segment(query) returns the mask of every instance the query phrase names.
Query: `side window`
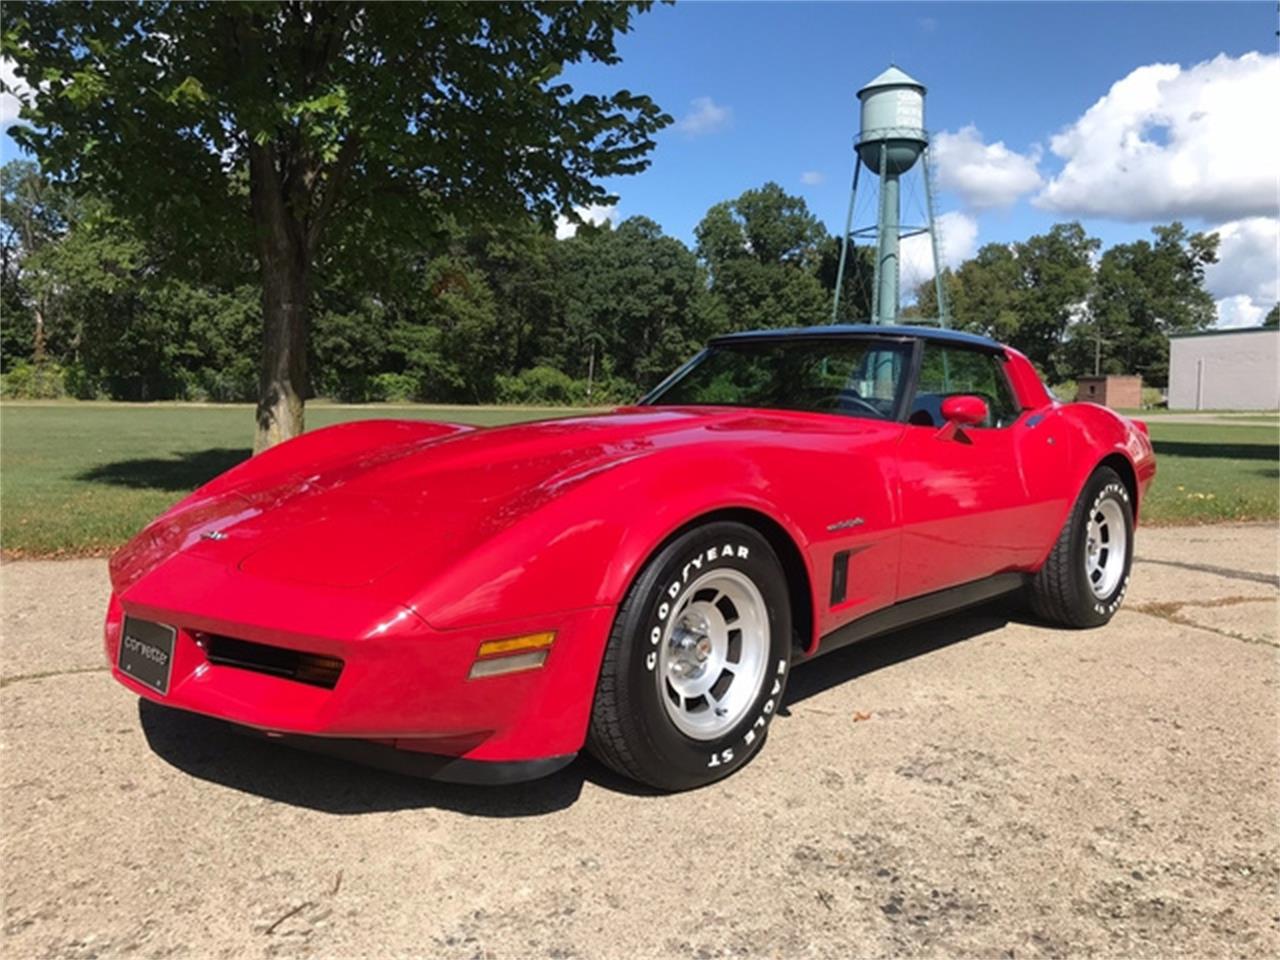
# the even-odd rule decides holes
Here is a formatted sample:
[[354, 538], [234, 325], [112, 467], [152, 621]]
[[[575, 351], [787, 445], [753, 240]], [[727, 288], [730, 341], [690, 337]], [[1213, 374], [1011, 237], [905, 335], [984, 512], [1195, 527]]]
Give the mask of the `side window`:
[[913, 425], [942, 426], [941, 405], [943, 400], [952, 395], [975, 395], [986, 401], [990, 414], [983, 427], [1003, 427], [1012, 424], [1018, 417], [1019, 411], [999, 358], [984, 352], [926, 342], [924, 348], [920, 372], [908, 419]]

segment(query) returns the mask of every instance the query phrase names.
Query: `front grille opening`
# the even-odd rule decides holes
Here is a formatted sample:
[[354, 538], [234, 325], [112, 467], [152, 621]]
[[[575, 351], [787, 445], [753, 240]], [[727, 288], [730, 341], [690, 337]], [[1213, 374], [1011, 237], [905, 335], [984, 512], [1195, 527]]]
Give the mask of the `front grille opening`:
[[238, 668], [271, 675], [327, 689], [335, 687], [344, 665], [341, 659], [256, 643], [230, 637], [206, 634], [199, 638], [209, 662], [214, 665]]

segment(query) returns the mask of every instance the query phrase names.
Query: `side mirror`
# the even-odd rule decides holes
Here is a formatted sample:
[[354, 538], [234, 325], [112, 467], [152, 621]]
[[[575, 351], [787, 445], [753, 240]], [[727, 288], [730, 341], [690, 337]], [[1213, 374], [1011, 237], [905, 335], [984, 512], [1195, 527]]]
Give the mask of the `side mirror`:
[[946, 423], [958, 426], [974, 426], [987, 421], [989, 414], [987, 403], [982, 398], [972, 395], [956, 395], [945, 398], [941, 405], [941, 414]]

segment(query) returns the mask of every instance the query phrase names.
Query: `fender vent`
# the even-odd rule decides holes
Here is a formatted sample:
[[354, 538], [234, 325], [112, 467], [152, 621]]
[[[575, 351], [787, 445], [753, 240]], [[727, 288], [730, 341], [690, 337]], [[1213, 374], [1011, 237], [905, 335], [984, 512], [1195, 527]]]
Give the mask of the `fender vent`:
[[335, 687], [344, 665], [341, 659], [246, 641], [230, 637], [206, 634], [199, 637], [208, 661], [212, 664], [257, 672], [327, 689]]
[[838, 552], [834, 555], [830, 598], [830, 605], [834, 606], [845, 601], [847, 595], [848, 573], [849, 560], [851, 555], [851, 551], [845, 550]]

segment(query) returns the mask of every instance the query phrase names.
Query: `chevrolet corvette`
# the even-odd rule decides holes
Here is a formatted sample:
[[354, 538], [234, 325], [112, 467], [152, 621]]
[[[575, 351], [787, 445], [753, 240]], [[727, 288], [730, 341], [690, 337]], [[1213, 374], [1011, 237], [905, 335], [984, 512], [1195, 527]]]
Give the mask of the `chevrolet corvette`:
[[448, 780], [503, 783], [544, 775], [567, 765], [583, 748], [623, 775], [666, 791], [697, 787], [737, 771], [762, 747], [793, 667], [855, 641], [1001, 597], [1020, 597], [1044, 621], [1075, 629], [1103, 625], [1119, 607], [1129, 582], [1136, 520], [1156, 467], [1145, 425], [1097, 405], [1056, 402], [1024, 355], [987, 338], [934, 328], [854, 325], [738, 333], [717, 338], [637, 403], [608, 413], [485, 429], [447, 423], [369, 419], [310, 432], [252, 458], [201, 487], [146, 527], [113, 557], [104, 646], [115, 679], [135, 695], [291, 743]]

